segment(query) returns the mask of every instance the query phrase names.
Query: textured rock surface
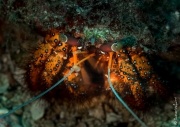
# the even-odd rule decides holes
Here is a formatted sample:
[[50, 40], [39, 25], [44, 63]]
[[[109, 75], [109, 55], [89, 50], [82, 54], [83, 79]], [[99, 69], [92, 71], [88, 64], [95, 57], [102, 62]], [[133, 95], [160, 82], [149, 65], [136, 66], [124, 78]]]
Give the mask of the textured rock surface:
[[4, 74], [0, 73], [0, 93], [1, 93], [5, 92], [8, 88], [9, 87], [9, 83], [8, 76]]

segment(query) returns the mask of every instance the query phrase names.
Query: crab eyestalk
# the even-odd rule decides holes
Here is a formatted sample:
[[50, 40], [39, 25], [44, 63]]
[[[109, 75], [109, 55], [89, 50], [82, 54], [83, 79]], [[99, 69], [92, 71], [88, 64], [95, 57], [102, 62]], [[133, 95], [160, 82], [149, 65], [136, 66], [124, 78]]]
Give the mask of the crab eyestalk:
[[120, 50], [121, 48], [122, 50], [123, 45], [120, 43], [107, 43], [109, 44], [104, 44], [100, 46], [100, 49], [104, 52], [115, 52]]
[[135, 45], [137, 41], [136, 40], [133, 36], [129, 36], [131, 37], [127, 37], [120, 40], [118, 40], [114, 43], [109, 43], [101, 45], [100, 48], [103, 52], [116, 52], [123, 48], [124, 47], [130, 47]]
[[77, 47], [81, 45], [81, 44], [78, 39], [75, 38], [70, 36], [67, 37], [67, 36], [61, 33], [62, 34], [59, 34], [60, 37], [62, 42], [64, 42], [69, 45], [73, 46], [77, 46]]

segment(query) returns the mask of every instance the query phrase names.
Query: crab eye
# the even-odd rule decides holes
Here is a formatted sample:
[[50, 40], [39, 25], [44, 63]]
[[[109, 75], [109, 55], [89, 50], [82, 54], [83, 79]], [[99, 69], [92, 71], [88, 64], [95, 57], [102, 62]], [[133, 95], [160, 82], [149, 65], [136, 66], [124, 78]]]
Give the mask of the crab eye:
[[67, 36], [61, 33], [60, 32], [59, 37], [61, 41], [61, 42], [65, 42], [66, 43], [68, 39]]

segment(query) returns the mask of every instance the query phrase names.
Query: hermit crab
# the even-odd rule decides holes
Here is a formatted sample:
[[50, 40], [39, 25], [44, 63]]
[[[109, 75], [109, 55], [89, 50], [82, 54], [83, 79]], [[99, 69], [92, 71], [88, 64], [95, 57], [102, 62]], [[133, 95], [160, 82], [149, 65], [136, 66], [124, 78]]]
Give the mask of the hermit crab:
[[166, 83], [159, 80], [159, 77], [153, 69], [150, 62], [141, 48], [137, 46], [137, 39], [132, 36], [128, 36], [113, 42], [98, 43], [93, 41], [93, 43], [85, 43], [81, 37], [79, 38], [74, 37], [56, 29], [51, 29], [46, 35], [43, 41], [37, 45], [36, 49], [32, 52], [31, 57], [26, 65], [25, 81], [26, 80], [28, 89], [33, 92], [39, 93], [39, 95], [20, 106], [14, 109], [8, 113], [0, 116], [0, 118], [5, 116], [41, 97], [45, 94], [44, 98], [53, 101], [64, 101], [74, 105], [75, 103], [81, 105], [87, 104], [91, 102], [91, 98], [106, 94], [107, 98], [113, 98], [114, 94], [127, 109], [143, 126], [146, 126], [129, 107], [139, 110], [144, 110], [148, 108], [150, 104], [149, 101], [151, 97], [155, 92], [162, 96], [166, 96], [167, 92]]

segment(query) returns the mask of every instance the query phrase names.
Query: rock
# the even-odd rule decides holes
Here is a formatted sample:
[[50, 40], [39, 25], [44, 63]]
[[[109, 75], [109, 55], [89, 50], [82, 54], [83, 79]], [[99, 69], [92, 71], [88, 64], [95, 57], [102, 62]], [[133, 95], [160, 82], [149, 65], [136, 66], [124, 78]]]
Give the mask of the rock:
[[94, 126], [96, 127], [101, 125], [102, 123], [100, 120], [96, 119], [93, 121]]
[[22, 86], [24, 86], [24, 77], [23, 79], [24, 75], [23, 75], [25, 72], [25, 70], [21, 69], [17, 67], [17, 69], [16, 67], [13, 73], [14, 79]]
[[14, 112], [14, 113], [18, 115], [22, 115], [23, 111], [22, 108], [17, 110]]
[[131, 121], [128, 125], [128, 127], [133, 127], [134, 125]]
[[52, 121], [48, 120], [48, 121], [43, 122], [43, 127], [54, 127], [54, 123]]
[[0, 115], [8, 113], [8, 109], [4, 108], [1, 108], [0, 111]]
[[31, 124], [29, 120], [23, 119], [22, 118], [22, 123], [23, 127], [31, 127]]
[[0, 127], [7, 127], [8, 124], [6, 120], [4, 119], [0, 119]]
[[62, 120], [65, 116], [65, 113], [66, 112], [62, 111], [60, 113], [60, 117]]
[[80, 123], [75, 127], [87, 127], [86, 124], [81, 122], [82, 123]]
[[157, 121], [156, 124], [156, 126], [161, 126], [163, 122], [161, 121]]
[[70, 127], [74, 127], [76, 124], [76, 119], [75, 118], [71, 118], [67, 120], [69, 121], [66, 123], [66, 126]]
[[108, 113], [106, 116], [106, 121], [107, 123], [111, 123], [117, 121], [119, 121], [121, 118], [121, 116], [116, 114], [112, 112], [113, 113]]
[[0, 123], [0, 127], [6, 127], [4, 124]]
[[12, 114], [10, 115], [9, 116], [10, 120], [12, 124], [13, 125], [17, 124], [18, 127], [19, 121], [19, 117], [13, 114]]
[[17, 124], [12, 124], [12, 126], [10, 127], [23, 127], [21, 125]]
[[9, 80], [7, 75], [0, 73], [0, 93], [2, 93], [6, 91], [8, 89], [9, 85]]
[[3, 98], [1, 98], [3, 102], [7, 101], [7, 97], [3, 96], [1, 97]]
[[88, 127], [95, 127], [94, 122], [94, 118], [90, 118], [86, 119], [85, 123], [86, 123]]
[[90, 109], [89, 112], [89, 116], [94, 117], [98, 119], [103, 119], [104, 117], [104, 113], [101, 105], [97, 105], [99, 106], [93, 109]]
[[173, 110], [173, 108], [174, 108], [172, 104], [165, 104], [164, 109], [166, 111]]
[[31, 115], [33, 119], [33, 120], [37, 120], [41, 118], [42, 118], [42, 117], [44, 114], [44, 112], [47, 106], [46, 102], [42, 100], [38, 101], [40, 100], [35, 101], [33, 104], [32, 104], [30, 109]]

